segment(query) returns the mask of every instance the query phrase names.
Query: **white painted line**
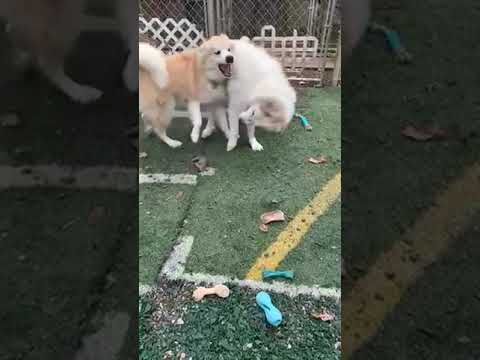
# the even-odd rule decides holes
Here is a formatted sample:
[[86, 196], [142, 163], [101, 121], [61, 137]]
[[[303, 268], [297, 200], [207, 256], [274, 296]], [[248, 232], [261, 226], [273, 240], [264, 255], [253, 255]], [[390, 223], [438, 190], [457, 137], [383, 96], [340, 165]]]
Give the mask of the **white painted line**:
[[216, 169], [212, 167], [207, 167], [205, 170], [199, 173], [200, 176], [214, 176], [216, 172]]
[[191, 250], [193, 244], [194, 238], [193, 236], [183, 236], [178, 239], [178, 242], [175, 246], [170, 256], [163, 265], [161, 273], [170, 275], [174, 277], [180, 276], [184, 273], [186, 261]]
[[173, 184], [196, 185], [197, 183], [198, 175], [203, 176], [214, 176], [216, 172], [216, 168], [208, 167], [197, 175], [191, 174], [176, 174], [154, 173], [150, 174], [146, 173], [139, 174], [139, 184]]
[[52, 187], [72, 189], [95, 189], [125, 191], [137, 191], [138, 185], [137, 179], [138, 173], [137, 168], [131, 168], [111, 166], [75, 167], [52, 165], [24, 166], [5, 166], [0, 166], [0, 189], [43, 187]]
[[149, 285], [139, 283], [139, 295], [142, 296], [143, 296], [153, 291], [153, 287]]
[[223, 276], [213, 275], [198, 273], [193, 273], [191, 274], [183, 274], [179, 277], [175, 278], [171, 278], [171, 280], [175, 280], [179, 279], [195, 283], [196, 284], [205, 283], [210, 284], [231, 283], [254, 290], [261, 290], [288, 295], [288, 296], [293, 297], [300, 295], [307, 295], [317, 299], [323, 297], [333, 298], [336, 300], [340, 298], [340, 290], [333, 288], [324, 288], [315, 286], [297, 285], [293, 285], [282, 282], [274, 281], [270, 283], [252, 280], [240, 280], [236, 278], [231, 278]]
[[172, 280], [182, 280], [195, 283], [195, 284], [204, 283], [208, 284], [229, 283], [255, 290], [265, 290], [286, 295], [293, 297], [300, 295], [307, 295], [315, 298], [328, 297], [336, 299], [340, 299], [341, 293], [340, 289], [332, 288], [324, 288], [315, 286], [293, 285], [287, 283], [275, 281], [271, 283], [251, 280], [242, 280], [232, 277], [199, 273], [185, 273], [185, 265], [193, 244], [194, 236], [184, 236], [180, 238], [178, 243], [165, 263], [161, 271], [160, 275]]
[[166, 174], [159, 173], [155, 174], [139, 174], [139, 184], [175, 184], [196, 185], [197, 183], [197, 176], [189, 174]]

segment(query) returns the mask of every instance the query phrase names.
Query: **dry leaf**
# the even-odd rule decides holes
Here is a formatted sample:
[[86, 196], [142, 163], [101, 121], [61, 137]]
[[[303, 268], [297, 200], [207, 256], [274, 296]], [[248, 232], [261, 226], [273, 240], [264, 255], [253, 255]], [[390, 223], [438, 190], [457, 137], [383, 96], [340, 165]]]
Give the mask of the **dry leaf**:
[[310, 157], [308, 160], [310, 163], [317, 164], [323, 164], [327, 162], [327, 159], [323, 156], [321, 156], [317, 158]]
[[267, 212], [261, 215], [260, 219], [262, 224], [266, 225], [272, 222], [285, 221], [285, 214], [280, 210], [274, 210], [276, 211]]
[[182, 197], [183, 199], [184, 193], [185, 192], [181, 191], [177, 193], [175, 197], [177, 200], [180, 200]]
[[334, 319], [334, 315], [333, 315], [329, 313], [324, 310], [322, 312], [318, 313], [312, 313], [311, 316], [315, 319], [325, 321], [330, 321]]
[[434, 126], [435, 127], [424, 128], [422, 129], [409, 125], [402, 130], [402, 135], [411, 139], [419, 141], [426, 141], [434, 139], [444, 138], [448, 136], [447, 132], [444, 130]]
[[265, 233], [268, 232], [269, 229], [267, 225], [262, 223], [262, 224], [259, 225], [259, 230]]

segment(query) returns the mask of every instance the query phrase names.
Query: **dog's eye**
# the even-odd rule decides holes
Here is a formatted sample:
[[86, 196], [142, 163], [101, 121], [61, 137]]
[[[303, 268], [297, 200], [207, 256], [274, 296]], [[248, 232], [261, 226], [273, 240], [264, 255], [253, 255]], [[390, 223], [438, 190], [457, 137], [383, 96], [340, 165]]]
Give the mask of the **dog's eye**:
[[219, 50], [215, 52], [215, 55], [220, 55], [221, 51]]
[[230, 48], [226, 49], [229, 51], [227, 52], [231, 52], [231, 49]]

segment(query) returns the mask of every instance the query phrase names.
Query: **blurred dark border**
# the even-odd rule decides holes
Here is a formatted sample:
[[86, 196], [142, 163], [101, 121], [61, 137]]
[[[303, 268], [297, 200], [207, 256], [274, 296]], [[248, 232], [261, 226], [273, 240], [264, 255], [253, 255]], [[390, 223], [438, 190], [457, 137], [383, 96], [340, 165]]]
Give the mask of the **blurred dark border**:
[[[86, 359], [86, 352], [91, 351], [101, 358], [110, 351], [114, 351], [118, 359], [136, 359], [138, 350], [138, 94], [128, 91], [123, 84], [122, 73], [129, 51], [118, 31], [83, 32], [77, 40], [66, 61], [66, 71], [74, 80], [100, 88], [104, 94], [97, 102], [83, 105], [74, 102], [57, 89], [40, 73], [32, 69], [19, 69], [11, 59], [15, 44], [5, 31], [6, 22], [1, 19], [0, 36], [0, 175], [0, 235], [2, 271], [0, 277], [0, 359]], [[89, 14], [112, 17], [114, 7], [113, 0], [88, 3]], [[101, 168], [104, 174], [83, 178], [91, 185], [82, 189], [75, 176], [79, 170]], [[54, 170], [60, 168], [72, 174], [63, 176], [58, 184], [46, 185], [44, 179], [58, 177]], [[19, 168], [24, 184], [16, 183], [11, 177]], [[114, 185], [115, 176], [124, 177], [118, 182], [130, 185], [121, 189]], [[52, 21], [52, 28], [59, 27], [63, 19], [58, 17], [58, 22]], [[134, 22], [138, 21], [138, 14], [136, 10], [130, 14]], [[25, 7], [25, 18], [31, 17], [30, 7]], [[24, 185], [32, 180], [44, 185]], [[112, 187], [103, 187], [107, 177]], [[46, 169], [41, 175], [37, 173], [42, 166]], [[118, 170], [127, 171], [123, 176], [118, 174]]]
[[[342, 66], [342, 254], [346, 270], [342, 282], [342, 351], [355, 359], [476, 359], [480, 357], [478, 320], [480, 312], [477, 245], [479, 212], [478, 199], [470, 198], [468, 187], [480, 186], [480, 180], [471, 179], [464, 193], [460, 192], [454, 199], [465, 204], [460, 211], [453, 213], [445, 203], [441, 211], [448, 214], [423, 234], [424, 256], [420, 257], [418, 244], [408, 238], [413, 227], [420, 222], [428, 211], [439, 212], [439, 196], [450, 190], [453, 183], [477, 167], [480, 160], [480, 117], [478, 95], [479, 78], [477, 62], [480, 6], [473, 0], [441, 1], [373, 1], [372, 21], [396, 31], [403, 45], [413, 57], [410, 64], [399, 63], [381, 32], [368, 32], [359, 46]], [[400, 244], [407, 249], [396, 272], [377, 266], [377, 259]], [[425, 141], [416, 141], [401, 134], [408, 125], [421, 129], [441, 129], [444, 135]], [[415, 273], [417, 279], [400, 295], [384, 291], [386, 282], [392, 284], [391, 289], [399, 288], [394, 283], [405, 279], [410, 270], [425, 262], [429, 264]], [[385, 313], [372, 336], [366, 336], [365, 329], [378, 320], [369, 315], [387, 307], [386, 303], [395, 296], [398, 300], [392, 310]], [[385, 276], [377, 282], [368, 283], [369, 297], [365, 298], [364, 289], [354, 288], [357, 283], [370, 275], [373, 269]], [[435, 253], [439, 240], [437, 228], [445, 229], [448, 245], [443, 253]], [[360, 348], [348, 349], [349, 345], [356, 343], [363, 338]], [[425, 261], [429, 256], [435, 256], [433, 262]], [[455, 227], [455, 220], [462, 224], [461, 228]]]

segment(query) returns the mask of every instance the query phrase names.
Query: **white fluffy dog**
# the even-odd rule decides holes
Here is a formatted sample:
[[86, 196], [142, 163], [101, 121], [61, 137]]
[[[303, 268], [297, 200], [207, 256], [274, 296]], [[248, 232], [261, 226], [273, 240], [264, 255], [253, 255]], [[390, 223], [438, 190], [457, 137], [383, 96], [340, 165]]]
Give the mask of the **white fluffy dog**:
[[[227, 136], [228, 140], [227, 151], [231, 151], [236, 147], [239, 135], [239, 120], [241, 119], [247, 126], [248, 137], [251, 148], [255, 151], [261, 151], [264, 147], [255, 139], [255, 127], [258, 126], [270, 131], [281, 131], [287, 128], [295, 112], [296, 94], [289, 82], [279, 62], [267, 53], [264, 49], [257, 47], [244, 37], [240, 40], [234, 40], [233, 53], [235, 61], [231, 77], [228, 81], [227, 89], [229, 99], [228, 108], [228, 118], [230, 130]], [[210, 118], [202, 134], [203, 139], [207, 137], [215, 130], [215, 122]], [[220, 125], [226, 119], [217, 119]]]

